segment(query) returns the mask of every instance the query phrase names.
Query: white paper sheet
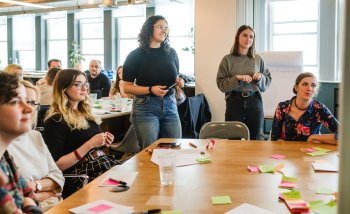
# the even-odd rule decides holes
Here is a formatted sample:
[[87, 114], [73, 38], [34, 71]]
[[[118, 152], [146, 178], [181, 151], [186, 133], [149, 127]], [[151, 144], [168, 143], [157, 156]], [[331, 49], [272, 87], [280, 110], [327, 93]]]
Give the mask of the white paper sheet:
[[69, 211], [76, 214], [97, 214], [95, 213], [104, 214], [129, 214], [134, 212], [134, 208], [132, 207], [122, 205], [107, 201], [108, 200], [100, 200], [93, 202], [77, 207], [70, 209]]
[[255, 206], [250, 204], [245, 203], [225, 213], [226, 214], [273, 214], [273, 213], [269, 211]]
[[312, 166], [315, 171], [321, 171], [338, 172], [339, 170], [339, 165], [336, 163], [328, 163], [318, 162], [314, 162], [316, 163], [312, 163]]
[[99, 186], [116, 186], [112, 184], [106, 184], [106, 180], [110, 179], [108, 178], [113, 178], [113, 179], [121, 181], [126, 182], [128, 186], [131, 186], [136, 177], [138, 173], [139, 172], [132, 172], [114, 171], [113, 170], [109, 172], [106, 177]]
[[175, 154], [176, 156], [176, 166], [183, 166], [197, 164], [199, 163], [195, 160], [202, 157], [203, 157], [200, 153], [200, 151], [196, 149], [172, 149], [170, 152], [169, 149], [154, 149], [152, 154], [151, 161], [156, 164], [159, 165], [158, 155], [165, 154], [171, 152]]

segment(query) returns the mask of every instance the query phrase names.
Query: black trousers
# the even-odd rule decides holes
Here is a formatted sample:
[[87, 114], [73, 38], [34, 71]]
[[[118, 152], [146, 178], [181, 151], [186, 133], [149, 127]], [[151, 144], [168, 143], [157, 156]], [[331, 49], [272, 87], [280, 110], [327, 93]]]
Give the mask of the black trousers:
[[225, 121], [239, 121], [245, 123], [249, 129], [250, 133], [250, 140], [258, 140], [263, 123], [264, 119], [263, 106], [261, 95], [259, 92], [254, 92], [251, 96], [247, 97], [243, 97], [240, 92], [232, 92], [230, 96], [226, 99], [226, 106]]

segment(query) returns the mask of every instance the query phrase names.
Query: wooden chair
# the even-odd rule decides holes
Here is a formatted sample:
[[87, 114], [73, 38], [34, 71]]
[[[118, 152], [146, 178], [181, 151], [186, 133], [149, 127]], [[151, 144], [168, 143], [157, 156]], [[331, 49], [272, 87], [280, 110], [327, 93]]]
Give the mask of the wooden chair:
[[202, 139], [214, 138], [219, 139], [239, 139], [239, 140], [243, 139], [248, 140], [250, 139], [250, 135], [248, 127], [243, 123], [242, 122], [234, 121], [219, 121], [215, 122], [209, 122], [203, 125], [200, 131], [199, 138]]

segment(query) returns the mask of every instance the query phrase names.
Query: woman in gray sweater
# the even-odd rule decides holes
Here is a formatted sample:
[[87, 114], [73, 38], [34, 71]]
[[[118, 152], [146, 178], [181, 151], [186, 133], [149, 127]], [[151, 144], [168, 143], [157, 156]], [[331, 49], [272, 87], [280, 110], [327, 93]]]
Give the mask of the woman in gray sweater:
[[271, 82], [271, 76], [263, 60], [259, 55], [255, 53], [255, 33], [252, 27], [243, 24], [238, 30], [235, 37], [235, 42], [229, 54], [223, 58], [220, 64], [216, 79], [218, 88], [225, 93], [226, 106], [225, 119], [227, 121], [240, 121], [244, 123], [248, 126], [250, 133], [250, 139], [253, 140], [259, 139], [259, 135], [264, 119], [263, 106], [261, 92], [263, 92], [267, 89]]

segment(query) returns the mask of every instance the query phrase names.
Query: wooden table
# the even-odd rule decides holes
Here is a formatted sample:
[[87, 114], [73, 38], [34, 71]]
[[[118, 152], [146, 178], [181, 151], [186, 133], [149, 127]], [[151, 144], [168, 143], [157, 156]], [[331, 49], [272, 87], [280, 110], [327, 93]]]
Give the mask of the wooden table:
[[[316, 144], [301, 142], [241, 141], [235, 141], [217, 140], [215, 149], [206, 151], [213, 163], [192, 165], [183, 167], [176, 167], [175, 186], [160, 186], [158, 166], [151, 162], [148, 152], [143, 151], [122, 165], [115, 167], [120, 171], [138, 171], [138, 175], [128, 191], [120, 193], [113, 193], [109, 191], [109, 187], [97, 187], [105, 179], [106, 173], [98, 178], [49, 211], [48, 213], [69, 213], [68, 209], [90, 202], [101, 199], [105, 199], [112, 202], [134, 207], [136, 211], [157, 208], [164, 210], [181, 210], [185, 213], [223, 213], [243, 203], [248, 203], [278, 213], [290, 213], [284, 203], [278, 201], [278, 194], [286, 190], [278, 188], [282, 175], [278, 173], [273, 174], [265, 173], [252, 173], [247, 171], [247, 165], [256, 166], [260, 164], [276, 164], [285, 163], [284, 175], [298, 178], [297, 187], [301, 192], [303, 199], [307, 201], [322, 199], [326, 201], [330, 200], [330, 196], [315, 194], [316, 188], [325, 187], [337, 190], [338, 184], [338, 173], [315, 173], [310, 163], [318, 159], [327, 159], [331, 161], [338, 159], [336, 151], [325, 156], [313, 157], [306, 155], [305, 147], [321, 147], [333, 150], [337, 149], [336, 145]], [[151, 196], [172, 197], [173, 201], [170, 205], [152, 205], [146, 203]], [[230, 196], [233, 204], [223, 205], [212, 205], [210, 196]], [[199, 145], [198, 149], [204, 148], [208, 140], [194, 140], [183, 139], [175, 141], [182, 142], [181, 148], [189, 148], [189, 142]], [[278, 160], [268, 157], [275, 154], [280, 154], [288, 157]], [[159, 142], [175, 142], [171, 139], [161, 139], [148, 148], [153, 148]]]

